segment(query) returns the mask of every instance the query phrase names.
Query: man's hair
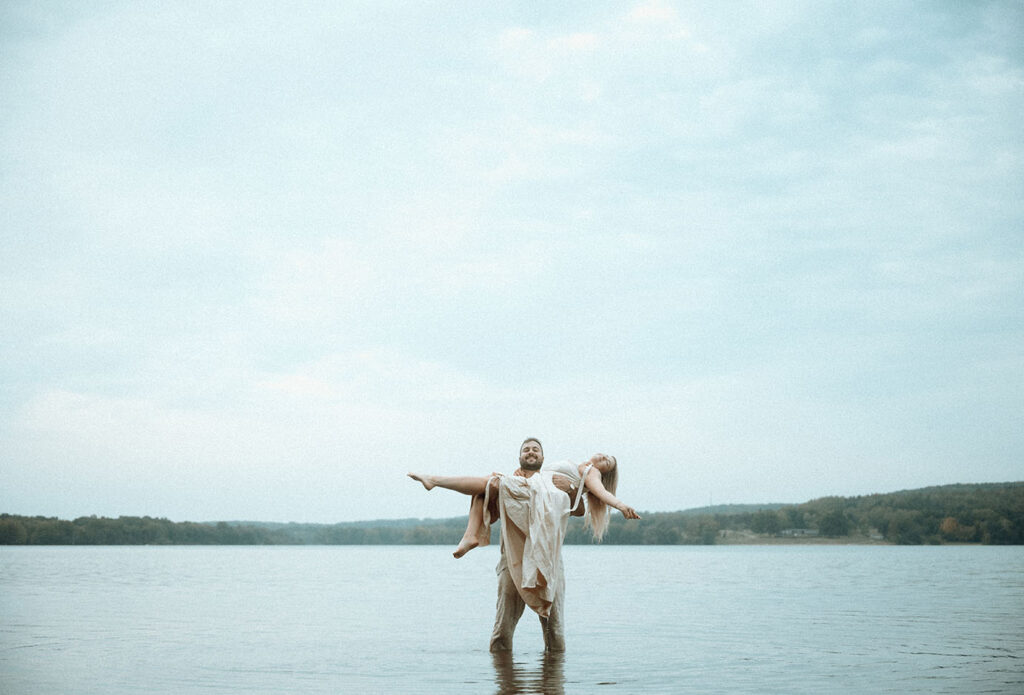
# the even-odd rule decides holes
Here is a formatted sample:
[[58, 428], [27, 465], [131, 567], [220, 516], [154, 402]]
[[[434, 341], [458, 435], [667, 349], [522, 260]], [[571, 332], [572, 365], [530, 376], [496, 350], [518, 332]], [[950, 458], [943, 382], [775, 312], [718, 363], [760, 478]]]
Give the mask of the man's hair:
[[529, 437], [524, 439], [520, 446], [520, 451], [522, 451], [523, 446], [529, 442], [536, 442], [541, 449], [543, 454], [543, 446], [539, 439], [533, 437]]

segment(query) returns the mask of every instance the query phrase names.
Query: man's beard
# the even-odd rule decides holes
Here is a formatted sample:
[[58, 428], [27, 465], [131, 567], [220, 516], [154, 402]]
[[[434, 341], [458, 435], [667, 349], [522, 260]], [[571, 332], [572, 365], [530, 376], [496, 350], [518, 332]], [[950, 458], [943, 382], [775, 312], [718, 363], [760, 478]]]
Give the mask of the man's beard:
[[541, 469], [543, 461], [543, 459], [539, 457], [532, 460], [527, 460], [525, 457], [520, 459], [520, 467], [524, 470], [537, 471]]

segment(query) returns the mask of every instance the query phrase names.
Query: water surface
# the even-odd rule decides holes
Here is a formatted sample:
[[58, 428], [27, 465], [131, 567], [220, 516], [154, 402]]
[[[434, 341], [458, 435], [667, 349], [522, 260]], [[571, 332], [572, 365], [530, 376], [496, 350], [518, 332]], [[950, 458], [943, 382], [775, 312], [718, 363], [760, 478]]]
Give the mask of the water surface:
[[519, 625], [513, 654], [496, 659], [486, 651], [494, 611], [496, 548], [478, 549], [459, 561], [439, 546], [175, 547], [7, 547], [0, 549], [0, 688], [5, 694], [244, 693], [592, 692], [665, 693], [1024, 693], [1024, 551], [1016, 547], [738, 546], [724, 547], [565, 547], [567, 654], [545, 657], [539, 626], [529, 610]]

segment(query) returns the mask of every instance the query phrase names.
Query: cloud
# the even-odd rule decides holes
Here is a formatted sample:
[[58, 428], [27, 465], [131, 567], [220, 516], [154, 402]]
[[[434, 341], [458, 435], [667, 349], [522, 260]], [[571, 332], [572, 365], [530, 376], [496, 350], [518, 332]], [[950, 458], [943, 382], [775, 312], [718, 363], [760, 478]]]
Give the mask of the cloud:
[[674, 22], [677, 18], [677, 14], [674, 8], [669, 4], [659, 0], [655, 0], [635, 7], [628, 13], [628, 19], [636, 21], [647, 21], [663, 23], [668, 22]]
[[507, 71], [514, 76], [536, 82], [544, 82], [553, 76], [572, 66], [574, 59], [587, 56], [600, 46], [602, 39], [598, 34], [591, 32], [576, 32], [545, 37], [530, 29], [521, 27], [506, 29], [499, 37], [497, 43], [500, 60]]
[[261, 312], [276, 320], [309, 322], [322, 321], [349, 314], [379, 296], [384, 288], [384, 281], [376, 267], [363, 256], [361, 245], [342, 239], [327, 239], [313, 250], [291, 249], [283, 251], [280, 256], [264, 260], [268, 267], [255, 303]]
[[0, 405], [6, 495], [28, 513], [161, 513], [180, 518], [255, 517], [302, 520], [464, 513], [464, 501], [401, 488], [409, 468], [457, 473], [502, 468], [527, 433], [569, 458], [609, 449], [630, 465], [624, 488], [638, 507], [670, 509], [707, 501], [802, 498], [984, 477], [1012, 477], [1019, 449], [1021, 284], [1021, 61], [1012, 30], [1018, 13], [997, 4], [981, 8], [791, 3], [780, 6], [653, 3], [538, 13], [519, 9], [305, 7], [283, 14], [270, 2], [238, 15], [234, 6], [37, 11], [25, 6], [1, 21], [10, 67], [0, 85], [2, 128], [0, 306], [5, 327]]
[[439, 403], [450, 404], [469, 401], [475, 403], [482, 401], [489, 393], [479, 381], [461, 374], [443, 363], [418, 359], [414, 356], [401, 354], [391, 349], [332, 354], [302, 366], [299, 370], [282, 375], [270, 376], [259, 383], [258, 387], [299, 396], [331, 397], [335, 401], [353, 404], [385, 403], [426, 406]]

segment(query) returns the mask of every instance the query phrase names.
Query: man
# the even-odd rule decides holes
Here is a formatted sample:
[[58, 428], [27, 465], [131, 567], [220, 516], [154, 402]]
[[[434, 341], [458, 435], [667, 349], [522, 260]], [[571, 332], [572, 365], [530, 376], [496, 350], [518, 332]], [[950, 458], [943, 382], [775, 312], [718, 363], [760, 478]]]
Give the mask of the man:
[[495, 652], [511, 650], [512, 634], [527, 604], [540, 616], [546, 651], [563, 651], [562, 609], [564, 590], [564, 578], [561, 562], [561, 548], [570, 513], [582, 516], [585, 511], [572, 478], [558, 473], [538, 474], [544, 461], [543, 449], [538, 439], [529, 438], [521, 444], [518, 470], [511, 476], [496, 474], [490, 477], [425, 475], [409, 472], [409, 477], [421, 483], [426, 490], [441, 487], [473, 496], [466, 531], [453, 556], [459, 558], [476, 547], [489, 545], [491, 523], [501, 518], [501, 555], [497, 570], [499, 580], [497, 610], [490, 648]]
[[[520, 468], [513, 477], [503, 477], [491, 484], [492, 495], [496, 487], [502, 527], [500, 559], [496, 569], [498, 576], [497, 611], [490, 644], [491, 652], [511, 651], [514, 630], [528, 602], [539, 615], [546, 651], [565, 651], [562, 617], [564, 602], [564, 575], [561, 560], [561, 548], [569, 514], [576, 493], [567, 477], [555, 474], [550, 482], [543, 476], [538, 475], [544, 460], [542, 445], [536, 438], [527, 438], [521, 445], [519, 461]], [[582, 514], [582, 505], [573, 513]]]

